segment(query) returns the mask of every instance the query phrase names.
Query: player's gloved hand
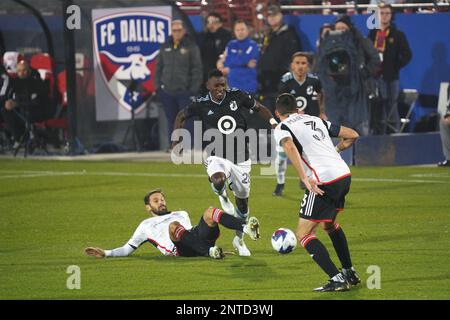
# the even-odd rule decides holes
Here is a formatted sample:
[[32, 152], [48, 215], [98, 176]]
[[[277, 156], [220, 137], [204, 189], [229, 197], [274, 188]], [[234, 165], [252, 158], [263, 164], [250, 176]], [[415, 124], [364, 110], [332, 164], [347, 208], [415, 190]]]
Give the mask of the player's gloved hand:
[[324, 184], [321, 182], [319, 182], [314, 179], [310, 178], [305, 178], [307, 179], [302, 179], [303, 183], [304, 183], [306, 188], [311, 192], [317, 195], [321, 195], [320, 196], [324, 194], [324, 191], [317, 186]]
[[86, 249], [85, 247], [85, 252], [88, 256], [92, 256], [98, 258], [103, 258], [105, 257], [105, 253], [103, 249], [99, 248], [91, 247], [87, 247]]

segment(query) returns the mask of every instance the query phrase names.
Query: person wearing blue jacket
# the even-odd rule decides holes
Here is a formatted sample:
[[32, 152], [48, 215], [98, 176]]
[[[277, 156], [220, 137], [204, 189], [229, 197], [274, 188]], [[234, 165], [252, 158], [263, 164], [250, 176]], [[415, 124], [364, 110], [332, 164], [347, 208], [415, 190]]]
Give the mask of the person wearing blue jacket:
[[252, 94], [256, 93], [257, 89], [257, 72], [256, 68], [259, 57], [259, 49], [256, 42], [249, 38], [249, 28], [244, 20], [237, 20], [234, 25], [233, 29], [236, 39], [229, 42], [222, 58], [218, 62], [218, 67], [227, 77], [229, 87], [236, 88]]

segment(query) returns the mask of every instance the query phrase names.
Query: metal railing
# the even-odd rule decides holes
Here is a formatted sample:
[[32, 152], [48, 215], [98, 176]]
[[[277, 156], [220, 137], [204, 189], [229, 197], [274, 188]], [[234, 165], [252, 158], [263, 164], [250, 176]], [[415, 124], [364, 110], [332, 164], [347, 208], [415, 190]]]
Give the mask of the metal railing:
[[[361, 10], [378, 7], [376, 5], [366, 4], [361, 4], [353, 3], [355, 4], [335, 5], [281, 5], [282, 11], [288, 11], [303, 10], [307, 11], [328, 10], [337, 10], [348, 9]], [[450, 3], [418, 3], [410, 4], [407, 3], [403, 4], [392, 4], [391, 6], [396, 9], [427, 9], [446, 8], [450, 7]], [[194, 6], [187, 5], [185, 6], [179, 5], [180, 9], [188, 11], [197, 10], [201, 10], [203, 6], [196, 5], [198, 6], [192, 5]]]

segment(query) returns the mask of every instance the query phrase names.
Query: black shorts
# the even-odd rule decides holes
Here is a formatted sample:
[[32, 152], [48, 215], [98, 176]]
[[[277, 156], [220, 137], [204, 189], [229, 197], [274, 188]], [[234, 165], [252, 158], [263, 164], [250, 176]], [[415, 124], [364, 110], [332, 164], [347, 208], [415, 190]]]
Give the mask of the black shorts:
[[323, 196], [316, 195], [306, 190], [305, 194], [301, 203], [299, 215], [301, 218], [316, 222], [330, 222], [334, 221], [338, 212], [343, 210], [345, 202], [345, 196], [349, 191], [352, 177], [348, 176], [330, 184], [326, 184], [319, 186], [324, 192]]
[[200, 219], [199, 223], [190, 230], [186, 231], [192, 234], [198, 240], [199, 248], [194, 249], [190, 247], [186, 246], [179, 242], [175, 243], [178, 250], [179, 256], [189, 257], [200, 256], [205, 256], [204, 252], [208, 252], [209, 248], [214, 246], [216, 241], [220, 235], [220, 231], [218, 225], [211, 227], [207, 225], [202, 216]]

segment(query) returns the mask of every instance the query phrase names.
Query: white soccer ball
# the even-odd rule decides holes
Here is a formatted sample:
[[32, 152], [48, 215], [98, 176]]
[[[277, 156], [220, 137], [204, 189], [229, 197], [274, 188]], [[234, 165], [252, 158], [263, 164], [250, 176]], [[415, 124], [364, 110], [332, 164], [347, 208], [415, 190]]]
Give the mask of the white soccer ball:
[[294, 232], [289, 229], [285, 228], [280, 228], [274, 232], [272, 236], [271, 241], [273, 249], [279, 253], [284, 254], [290, 253], [291, 252], [296, 248], [297, 244], [297, 240], [295, 235]]

